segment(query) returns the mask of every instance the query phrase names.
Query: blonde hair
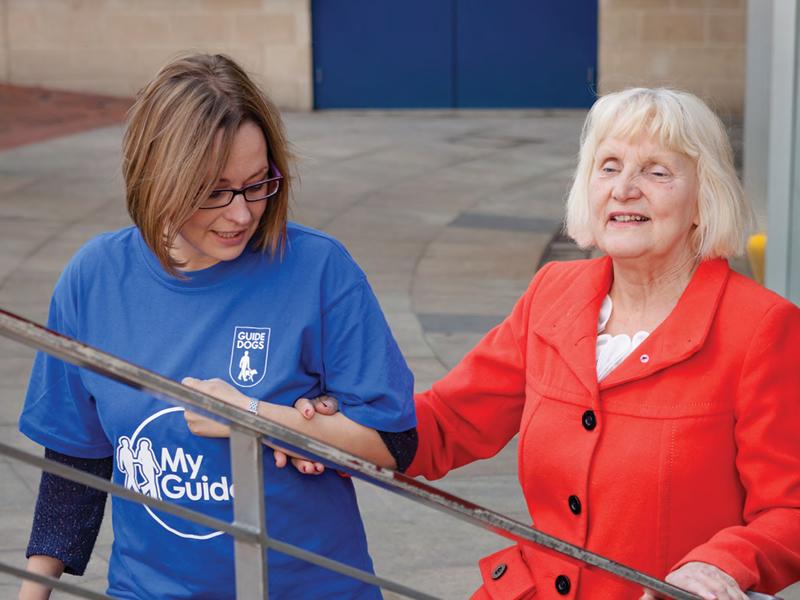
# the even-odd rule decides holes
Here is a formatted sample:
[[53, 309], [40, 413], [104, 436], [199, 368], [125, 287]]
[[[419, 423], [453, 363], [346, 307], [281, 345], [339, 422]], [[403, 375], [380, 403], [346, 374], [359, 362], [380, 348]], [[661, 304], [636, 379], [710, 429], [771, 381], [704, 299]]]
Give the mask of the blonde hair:
[[630, 140], [642, 136], [651, 138], [667, 149], [687, 155], [696, 165], [698, 181], [698, 224], [692, 235], [692, 249], [699, 258], [729, 257], [743, 252], [747, 234], [754, 221], [753, 211], [745, 199], [733, 162], [733, 153], [723, 124], [710, 108], [699, 98], [687, 92], [668, 89], [633, 88], [603, 96], [591, 108], [583, 127], [578, 164], [567, 200], [566, 231], [582, 248], [596, 245], [591, 231], [588, 189], [597, 147], [608, 138]]
[[291, 180], [289, 173], [290, 153], [279, 111], [236, 62], [224, 55], [195, 54], [176, 59], [163, 67], [139, 93], [129, 113], [123, 144], [123, 167], [128, 212], [146, 242], [165, 269], [175, 276], [181, 264], [170, 257], [170, 250], [181, 228], [212, 190], [227, 161], [235, 134], [244, 122], [253, 122], [261, 129], [267, 142], [270, 162], [285, 176], [275, 197], [270, 198], [252, 239], [254, 248], [273, 252], [284, 247]]

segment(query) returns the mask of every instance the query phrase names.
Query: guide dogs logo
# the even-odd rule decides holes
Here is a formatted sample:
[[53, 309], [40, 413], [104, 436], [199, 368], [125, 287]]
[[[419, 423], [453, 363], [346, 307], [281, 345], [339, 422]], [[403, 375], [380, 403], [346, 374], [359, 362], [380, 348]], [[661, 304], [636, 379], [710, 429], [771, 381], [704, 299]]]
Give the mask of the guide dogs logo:
[[[233, 498], [234, 487], [228, 474], [220, 475], [219, 464], [215, 465], [213, 458], [200, 453], [193, 454], [182, 446], [160, 445], [153, 443], [163, 435], [163, 431], [185, 426], [181, 407], [171, 407], [159, 411], [146, 418], [130, 436], [122, 436], [118, 438], [116, 450], [116, 466], [124, 478], [124, 487], [152, 498], [184, 504], [188, 502], [204, 505], [224, 503], [229, 504]], [[145, 511], [162, 527], [174, 535], [188, 539], [205, 540], [214, 538], [224, 533], [173, 516], [142, 505]]]
[[229, 370], [230, 378], [237, 386], [247, 388], [256, 386], [264, 377], [267, 366], [271, 328], [236, 326], [234, 332]]

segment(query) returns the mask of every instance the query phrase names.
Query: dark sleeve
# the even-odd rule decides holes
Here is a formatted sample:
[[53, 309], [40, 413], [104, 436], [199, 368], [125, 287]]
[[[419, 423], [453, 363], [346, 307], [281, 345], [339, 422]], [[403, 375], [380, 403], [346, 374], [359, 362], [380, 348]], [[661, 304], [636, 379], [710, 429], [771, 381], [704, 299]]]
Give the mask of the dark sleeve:
[[[105, 507], [106, 493], [43, 471], [42, 474], [26, 558], [35, 555], [51, 556], [60, 560], [65, 564], [65, 573], [82, 576], [90, 557], [102, 522]], [[68, 456], [46, 448], [45, 457], [88, 473], [107, 479], [111, 478], [113, 466], [112, 458], [90, 459]]]
[[416, 428], [412, 428], [405, 431], [399, 432], [392, 432], [378, 431], [378, 432], [387, 448], [397, 463], [397, 470], [401, 472], [405, 472], [415, 456], [418, 444], [418, 437]]

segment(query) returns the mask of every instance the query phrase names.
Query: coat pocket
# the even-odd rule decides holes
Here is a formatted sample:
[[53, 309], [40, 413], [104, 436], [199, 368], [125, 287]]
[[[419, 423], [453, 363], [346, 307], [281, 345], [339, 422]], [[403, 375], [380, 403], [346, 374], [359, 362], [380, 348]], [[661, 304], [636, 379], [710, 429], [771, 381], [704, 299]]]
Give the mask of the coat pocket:
[[472, 595], [471, 600], [527, 600], [535, 597], [535, 582], [531, 571], [521, 553], [519, 546], [515, 545], [483, 558], [478, 562], [484, 584]]

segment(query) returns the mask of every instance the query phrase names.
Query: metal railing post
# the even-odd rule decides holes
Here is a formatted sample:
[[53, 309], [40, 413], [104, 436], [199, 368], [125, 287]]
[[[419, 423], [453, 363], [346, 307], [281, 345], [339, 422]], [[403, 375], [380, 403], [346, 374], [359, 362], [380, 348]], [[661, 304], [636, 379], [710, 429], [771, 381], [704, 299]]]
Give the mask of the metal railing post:
[[[252, 529], [262, 540], [267, 538], [264, 492], [263, 465], [263, 449], [258, 434], [236, 427], [231, 427], [230, 445], [232, 466], [234, 523]], [[236, 538], [234, 542], [236, 594], [238, 598], [266, 599], [268, 595], [267, 556], [266, 549], [259, 543]]]

